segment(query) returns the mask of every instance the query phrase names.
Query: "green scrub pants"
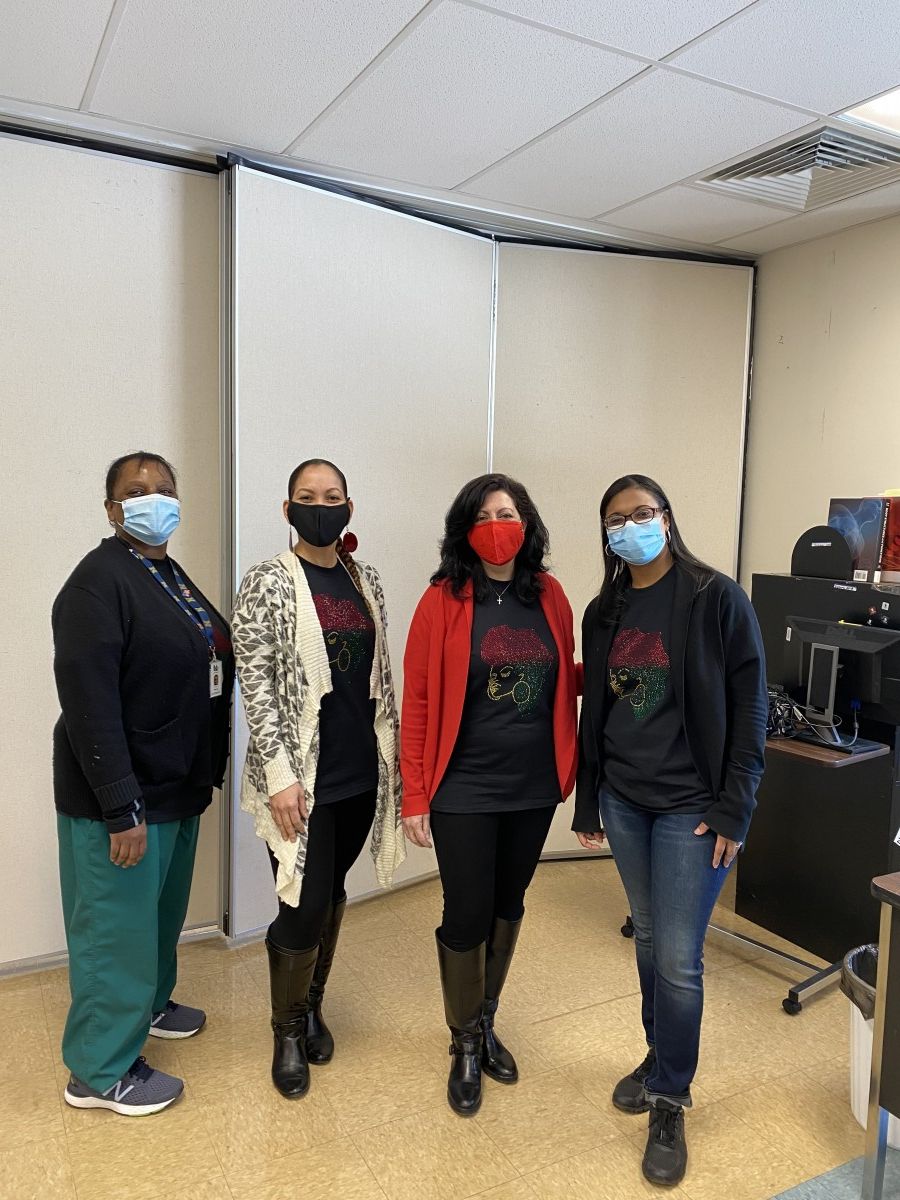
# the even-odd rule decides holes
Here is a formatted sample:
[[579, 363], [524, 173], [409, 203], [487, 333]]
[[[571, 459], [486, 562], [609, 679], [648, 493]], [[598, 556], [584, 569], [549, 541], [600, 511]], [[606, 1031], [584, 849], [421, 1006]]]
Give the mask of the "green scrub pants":
[[63, 1060], [72, 1073], [91, 1087], [104, 1092], [122, 1077], [140, 1054], [147, 1036], [152, 1015], [164, 1009], [174, 990], [177, 971], [177, 945], [188, 907], [200, 817], [147, 825], [147, 850], [138, 866], [122, 869], [109, 861], [109, 835], [103, 822], [57, 814], [62, 904], [68, 949], [71, 1003], [62, 1043]]

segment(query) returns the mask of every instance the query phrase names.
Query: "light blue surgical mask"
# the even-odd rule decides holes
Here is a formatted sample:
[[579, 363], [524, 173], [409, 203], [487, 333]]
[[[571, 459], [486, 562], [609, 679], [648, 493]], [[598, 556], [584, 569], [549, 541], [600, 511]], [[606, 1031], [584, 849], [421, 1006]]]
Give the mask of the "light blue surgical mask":
[[121, 528], [132, 537], [146, 545], [157, 546], [165, 544], [176, 530], [180, 522], [180, 503], [178, 499], [160, 494], [153, 494], [145, 496], [130, 498], [121, 502], [124, 517]]
[[608, 542], [612, 551], [630, 565], [641, 566], [651, 563], [662, 553], [666, 543], [666, 537], [662, 515], [658, 515], [650, 521], [643, 524], [636, 524], [630, 520], [620, 529], [607, 531]]

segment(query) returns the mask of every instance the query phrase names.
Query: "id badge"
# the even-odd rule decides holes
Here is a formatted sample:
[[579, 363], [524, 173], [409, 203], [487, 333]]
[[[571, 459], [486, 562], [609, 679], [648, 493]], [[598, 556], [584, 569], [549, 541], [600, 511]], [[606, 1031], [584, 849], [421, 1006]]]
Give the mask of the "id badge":
[[210, 698], [214, 698], [221, 697], [223, 688], [222, 662], [215, 657], [210, 660], [209, 667], [209, 690]]

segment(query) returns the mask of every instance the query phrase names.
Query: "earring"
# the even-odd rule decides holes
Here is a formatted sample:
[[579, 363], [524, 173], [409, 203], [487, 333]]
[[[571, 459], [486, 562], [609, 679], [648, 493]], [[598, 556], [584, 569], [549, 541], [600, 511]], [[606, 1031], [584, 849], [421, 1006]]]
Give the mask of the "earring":
[[338, 540], [338, 547], [351, 555], [358, 549], [358, 540], [355, 534], [348, 530]]
[[614, 557], [614, 553], [611, 548], [608, 542], [604, 548], [604, 554], [609, 557]]

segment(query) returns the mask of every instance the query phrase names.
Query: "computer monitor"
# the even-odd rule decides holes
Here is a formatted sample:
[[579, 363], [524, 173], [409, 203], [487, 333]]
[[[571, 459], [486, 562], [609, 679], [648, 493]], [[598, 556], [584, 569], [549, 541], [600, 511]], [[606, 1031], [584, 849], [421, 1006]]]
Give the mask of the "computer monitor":
[[833, 720], [836, 693], [839, 703], [846, 705], [853, 701], [861, 705], [880, 705], [882, 701], [882, 683], [884, 652], [900, 643], [900, 631], [841, 621], [833, 621], [789, 615], [786, 620], [785, 640], [786, 650], [793, 658], [797, 689], [806, 688], [806, 704], [821, 715], [830, 712]]
[[[800, 706], [806, 705], [810, 644], [838, 645], [841, 651], [835, 701], [835, 711], [847, 721], [854, 711], [851, 705], [854, 698], [863, 704], [858, 714], [866, 736], [893, 742], [895, 735], [890, 729], [872, 726], [900, 727], [900, 588], [782, 575], [755, 575], [753, 579], [753, 606], [758, 616], [765, 650], [768, 683], [783, 686]], [[864, 645], [870, 645], [875, 653], [866, 653]]]

